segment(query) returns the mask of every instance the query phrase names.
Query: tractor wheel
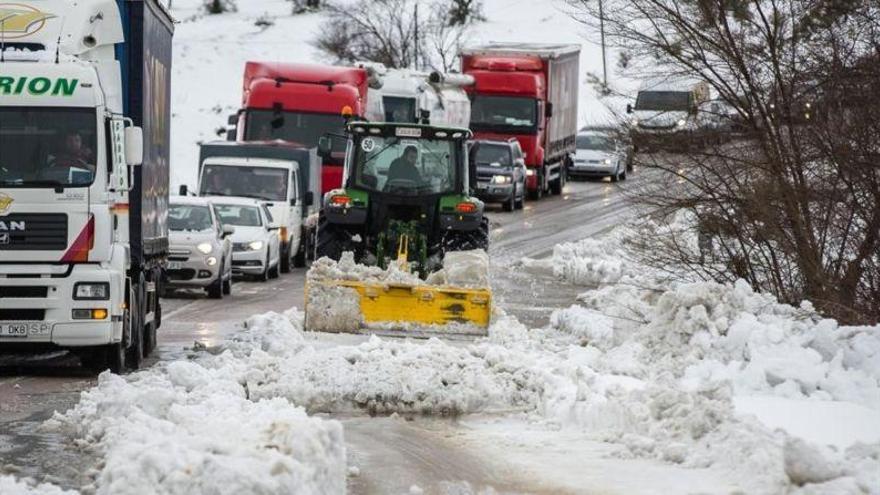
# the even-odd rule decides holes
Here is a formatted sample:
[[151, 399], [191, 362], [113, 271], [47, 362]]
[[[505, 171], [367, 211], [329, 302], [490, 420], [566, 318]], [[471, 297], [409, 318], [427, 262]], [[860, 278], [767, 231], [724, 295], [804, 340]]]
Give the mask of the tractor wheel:
[[319, 224], [317, 236], [316, 251], [315, 260], [325, 256], [338, 262], [345, 251], [351, 251], [355, 252], [355, 259], [358, 259], [355, 245], [352, 241], [352, 237], [351, 233], [343, 229], [328, 223], [322, 218]]
[[456, 251], [463, 251], [479, 249], [488, 250], [489, 244], [489, 225], [488, 218], [483, 217], [480, 227], [472, 231], [452, 231], [447, 233], [443, 239], [443, 252]]

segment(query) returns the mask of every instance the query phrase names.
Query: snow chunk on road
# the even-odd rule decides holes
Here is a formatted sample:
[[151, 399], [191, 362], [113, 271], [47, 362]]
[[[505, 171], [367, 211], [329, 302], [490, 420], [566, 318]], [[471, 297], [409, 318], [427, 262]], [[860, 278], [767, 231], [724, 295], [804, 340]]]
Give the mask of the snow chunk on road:
[[271, 340], [286, 332], [281, 318], [267, 318], [280, 326], [269, 324], [253, 325], [271, 335], [263, 335], [266, 345], [255, 345], [248, 356], [237, 358], [231, 350], [216, 356], [202, 355], [195, 362], [175, 361], [124, 378], [107, 372], [100, 375], [97, 387], [83, 393], [77, 407], [47, 422], [47, 427], [70, 432], [84, 447], [96, 449], [104, 455], [104, 465], [95, 481], [98, 494], [139, 494], [147, 486], [157, 493], [206, 493], [227, 494], [250, 493], [341, 493], [345, 489], [346, 459], [342, 428], [338, 422], [308, 417], [304, 410], [281, 398], [252, 399], [245, 383], [250, 360], [260, 362], [272, 357], [260, 348], [278, 353], [281, 348]]
[[78, 495], [75, 491], [61, 489], [61, 488], [49, 483], [37, 483], [33, 480], [28, 478], [18, 479], [9, 475], [2, 475], [0, 478], [0, 494], [5, 495]]
[[625, 254], [613, 243], [609, 243], [603, 240], [591, 238], [572, 243], [564, 243], [554, 246], [553, 254], [549, 259], [541, 260], [523, 259], [521, 262], [525, 270], [533, 273], [550, 275], [575, 285], [596, 286], [615, 283], [621, 279], [625, 272]]

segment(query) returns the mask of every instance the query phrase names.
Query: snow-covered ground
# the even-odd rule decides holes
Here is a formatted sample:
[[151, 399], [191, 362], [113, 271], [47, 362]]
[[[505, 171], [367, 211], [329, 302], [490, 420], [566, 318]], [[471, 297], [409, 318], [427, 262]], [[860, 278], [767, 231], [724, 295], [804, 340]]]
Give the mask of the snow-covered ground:
[[[627, 239], [646, 231], [622, 229], [600, 239], [559, 246], [548, 261], [523, 260], [519, 268], [588, 286], [574, 306], [554, 312], [547, 328], [530, 329], [499, 310], [486, 338], [465, 345], [438, 340], [410, 341], [373, 337], [362, 343], [319, 343], [302, 331], [302, 313], [296, 310], [251, 317], [238, 335], [217, 349], [196, 351], [186, 360], [167, 362], [124, 378], [105, 373], [74, 409], [49, 421], [45, 427], [67, 433], [83, 448], [97, 450], [105, 460], [94, 474], [95, 493], [134, 493], [142, 486], [156, 486], [159, 493], [342, 493], [353, 466], [347, 466], [343, 427], [322, 413], [354, 413], [458, 416], [469, 425], [462, 441], [485, 454], [510, 455], [509, 462], [535, 466], [557, 465], [549, 475], [574, 487], [607, 486], [627, 493], [649, 493], [664, 485], [664, 493], [712, 492], [880, 494], [880, 327], [847, 327], [817, 316], [807, 301], [797, 308], [781, 304], [741, 283], [729, 285], [672, 281], [627, 258]], [[578, 471], [578, 461], [611, 466], [608, 478], [595, 470]], [[682, 483], [669, 483], [669, 469], [678, 470]], [[33, 493], [50, 493], [45, 485]]]
[[[244, 64], [250, 60], [326, 63], [326, 59], [311, 44], [319, 29], [324, 16], [320, 13], [291, 15], [291, 2], [284, 0], [240, 0], [237, 12], [210, 16], [200, 13], [201, 0], [174, 0], [173, 15], [180, 21], [175, 30], [172, 87], [172, 191], [182, 184], [195, 185], [197, 177], [198, 142], [220, 138], [215, 131], [225, 126], [227, 117], [240, 109]], [[604, 103], [599, 102], [593, 87], [587, 84], [587, 73], [601, 74], [601, 48], [591, 42], [585, 27], [569, 15], [569, 9], [563, 0], [483, 0], [484, 12], [488, 20], [475, 26], [470, 43], [494, 41], [521, 41], [582, 44], [581, 65], [581, 96], [579, 106], [579, 119], [582, 124], [606, 122], [610, 118]], [[612, 83], [627, 86], [631, 84], [615, 76], [613, 62], [609, 69]], [[255, 24], [258, 19], [271, 21], [273, 25], [260, 27]], [[609, 62], [617, 58], [609, 55]]]

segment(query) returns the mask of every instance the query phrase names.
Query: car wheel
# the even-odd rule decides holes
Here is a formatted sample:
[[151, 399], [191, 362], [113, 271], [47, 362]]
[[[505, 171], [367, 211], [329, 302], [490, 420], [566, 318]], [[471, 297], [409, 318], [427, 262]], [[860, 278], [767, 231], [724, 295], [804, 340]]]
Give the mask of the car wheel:
[[516, 193], [515, 189], [511, 193], [510, 197], [502, 204], [504, 211], [509, 212], [513, 211], [515, 208], [516, 197]]
[[223, 299], [223, 284], [222, 275], [217, 277], [219, 278], [209, 286], [206, 290], [209, 298], [214, 299]]
[[269, 270], [269, 278], [272, 279], [277, 279], [279, 276], [279, 270], [280, 260], [274, 267]]
[[230, 273], [228, 278], [223, 282], [222, 287], [222, 291], [224, 295], [231, 295], [232, 293], [232, 277], [231, 273]]
[[269, 256], [267, 252], [267, 256], [266, 258], [264, 271], [257, 277], [259, 281], [264, 282], [268, 281], [269, 279], [269, 274], [270, 270], [269, 265]]
[[620, 175], [620, 179], [621, 181], [625, 181], [627, 178], [627, 171], [625, 170], [623, 171], [622, 171]]

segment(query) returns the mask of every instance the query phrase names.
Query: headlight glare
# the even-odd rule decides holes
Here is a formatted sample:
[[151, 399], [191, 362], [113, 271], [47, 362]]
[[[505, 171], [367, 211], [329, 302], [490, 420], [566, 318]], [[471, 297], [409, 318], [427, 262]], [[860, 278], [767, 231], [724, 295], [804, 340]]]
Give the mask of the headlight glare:
[[204, 242], [197, 245], [196, 249], [201, 252], [201, 253], [206, 255], [211, 253], [213, 250], [213, 245], [208, 242]]
[[86, 282], [80, 282], [75, 285], [74, 292], [74, 299], [81, 300], [108, 300], [110, 295], [109, 287], [109, 283], [105, 282], [90, 283]]
[[217, 264], [217, 259], [214, 257], [210, 257], [206, 259], [206, 264], [209, 266], [213, 266]]
[[492, 179], [492, 183], [497, 184], [507, 184], [511, 182], [512, 180], [510, 176], [502, 175], [495, 175]]
[[256, 251], [262, 249], [264, 245], [264, 241], [253, 241], [248, 244], [249, 249], [253, 251]]

